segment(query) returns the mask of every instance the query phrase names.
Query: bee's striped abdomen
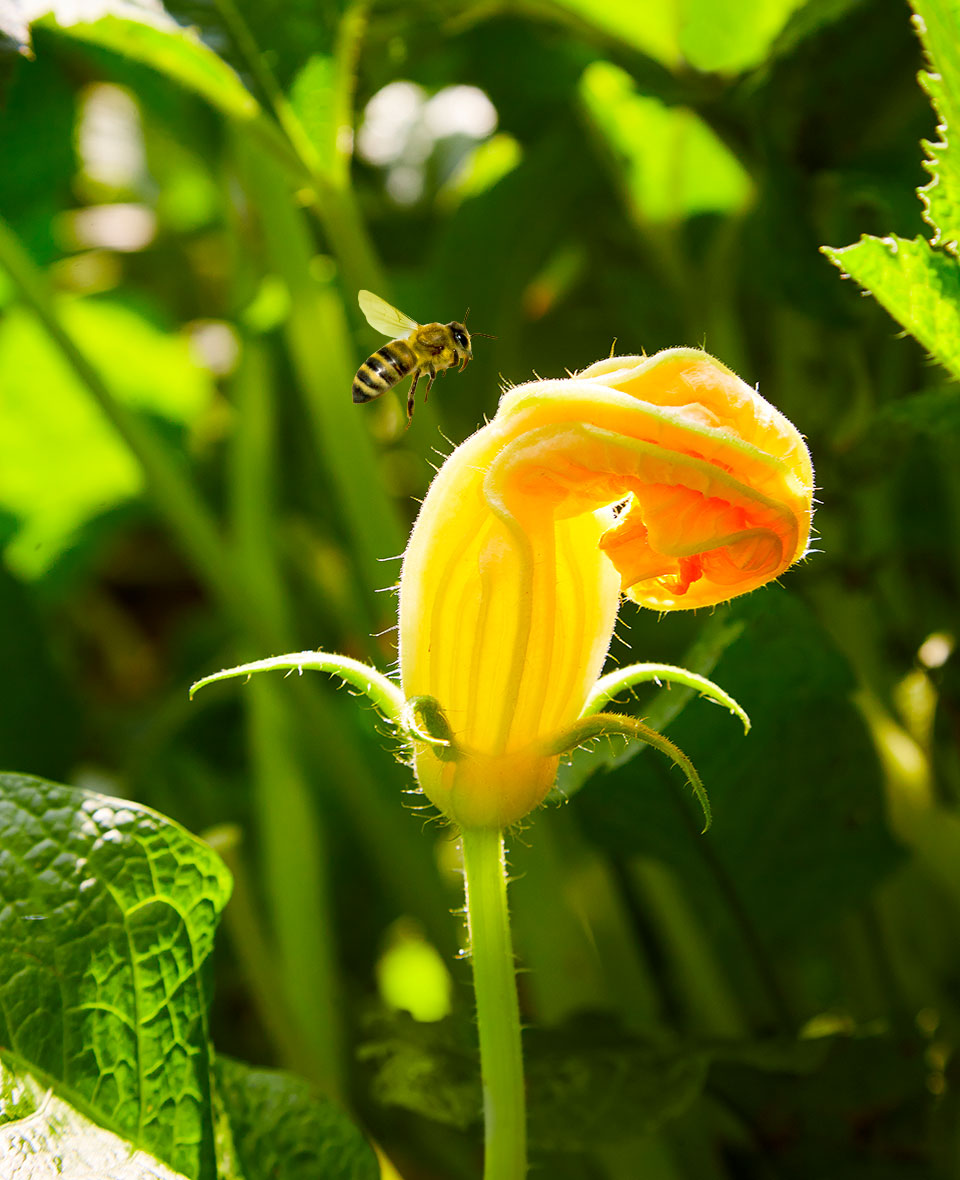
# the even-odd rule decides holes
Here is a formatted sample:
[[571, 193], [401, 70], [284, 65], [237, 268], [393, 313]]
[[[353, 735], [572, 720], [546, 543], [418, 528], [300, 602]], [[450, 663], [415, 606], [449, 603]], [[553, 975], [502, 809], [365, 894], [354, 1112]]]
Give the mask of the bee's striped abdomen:
[[354, 403], [366, 402], [380, 396], [389, 390], [416, 368], [417, 360], [413, 350], [402, 340], [394, 340], [380, 348], [365, 361], [358, 371], [354, 379], [352, 389], [352, 399]]

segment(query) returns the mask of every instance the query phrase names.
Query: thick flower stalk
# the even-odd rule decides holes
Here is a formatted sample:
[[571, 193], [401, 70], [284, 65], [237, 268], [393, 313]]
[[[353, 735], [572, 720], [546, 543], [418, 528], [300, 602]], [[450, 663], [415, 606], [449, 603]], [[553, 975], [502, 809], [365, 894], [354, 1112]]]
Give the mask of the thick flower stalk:
[[463, 827], [504, 828], [539, 805], [555, 780], [558, 753], [590, 735], [577, 724], [597, 680], [611, 639], [621, 593], [658, 611], [707, 607], [757, 588], [783, 572], [805, 552], [811, 521], [812, 466], [803, 438], [787, 419], [725, 367], [701, 351], [674, 348], [651, 357], [612, 357], [569, 379], [533, 382], [506, 393], [493, 420], [453, 452], [431, 485], [405, 552], [400, 591], [400, 662], [403, 693], [407, 699], [431, 698], [445, 717], [444, 744], [421, 740], [414, 743], [417, 780], [434, 804]]
[[506, 898], [503, 830], [536, 809], [554, 783], [560, 756], [594, 737], [616, 734], [654, 744], [683, 770], [710, 821], [709, 805], [696, 771], [681, 750], [633, 717], [603, 709], [618, 693], [642, 680], [661, 679], [683, 684], [715, 699], [750, 725], [743, 711], [721, 688], [687, 670], [643, 663], [600, 677], [622, 595], [658, 611], [712, 606], [776, 579], [806, 551], [811, 524], [813, 472], [804, 440], [787, 419], [729, 370], [700, 350], [671, 349], [650, 357], [611, 357], [568, 379], [531, 382], [506, 393], [493, 420], [454, 451], [430, 487], [405, 552], [400, 587], [400, 685], [348, 657], [304, 651], [230, 669], [195, 684], [275, 668], [324, 670], [366, 693], [410, 744], [417, 781], [430, 800], [461, 829], [484, 1091], [486, 1180], [521, 1180], [527, 1174], [520, 1026]]

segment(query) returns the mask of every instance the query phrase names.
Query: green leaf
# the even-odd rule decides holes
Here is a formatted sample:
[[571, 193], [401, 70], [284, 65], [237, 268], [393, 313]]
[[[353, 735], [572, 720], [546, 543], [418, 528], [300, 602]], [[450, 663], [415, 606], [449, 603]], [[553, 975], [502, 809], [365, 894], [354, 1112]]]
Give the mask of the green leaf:
[[538, 5], [533, 11], [555, 9], [589, 24], [608, 38], [614, 38], [672, 69], [688, 64], [699, 70], [732, 73], [754, 67], [764, 60], [777, 37], [795, 12], [803, 7], [805, 0], [661, 0], [657, 3], [642, 5], [629, 0], [555, 0], [552, 4]]
[[960, 144], [950, 142], [960, 128], [960, 0], [912, 0], [916, 25], [931, 65], [931, 70], [920, 74], [920, 82], [933, 104], [939, 119], [938, 132], [942, 137], [939, 143], [922, 142], [929, 156], [924, 163], [932, 178], [929, 184], [918, 192], [926, 207], [925, 217], [937, 232], [932, 244], [944, 247], [956, 255], [960, 238]]
[[788, 55], [807, 38], [816, 34], [826, 27], [845, 18], [851, 11], [866, 4], [866, 0], [806, 0], [800, 6], [796, 7], [771, 46], [770, 56], [775, 57]]
[[925, 435], [936, 439], [960, 432], [960, 389], [954, 386], [925, 391], [884, 405], [875, 416], [871, 429], [895, 437], [899, 444], [898, 451], [903, 454], [903, 428], [920, 435]]
[[681, 64], [677, 33], [676, 0], [670, 0], [640, 9], [633, 0], [553, 0], [540, 6], [544, 13], [566, 14], [578, 20], [671, 68]]
[[370, 1086], [371, 1095], [383, 1105], [400, 1107], [449, 1126], [465, 1129], [481, 1121], [482, 1098], [474, 1027], [451, 1018], [427, 1024], [416, 1021], [408, 1013], [397, 1012], [379, 1019], [359, 1053], [360, 1060], [369, 1063], [374, 1072]]
[[843, 248], [822, 247], [823, 253], [848, 276], [853, 278], [872, 295], [956, 377], [960, 380], [960, 263], [952, 254], [935, 249], [924, 239], [904, 239], [893, 236], [882, 238], [865, 236], [855, 245]]
[[210, 953], [218, 917], [230, 894], [229, 874], [214, 851], [167, 818], [139, 805], [29, 777], [5, 774], [0, 783], [0, 1043], [56, 1084], [59, 1093], [106, 1127], [154, 1154], [193, 1180], [211, 1180], [216, 1175], [204, 967]]
[[[149, 66], [201, 96], [229, 116], [245, 120], [254, 118], [259, 112], [259, 105], [232, 68], [202, 41], [195, 30], [182, 27], [172, 20], [159, 4], [147, 7], [124, 0], [101, 0], [93, 5], [67, 2], [49, 6], [46, 13], [35, 13], [33, 23], [41, 19], [45, 26], [57, 28], [74, 39], [104, 48]], [[90, 20], [91, 13], [101, 14]]]
[[708, 1055], [667, 1041], [632, 1034], [606, 1016], [588, 1015], [553, 1030], [529, 1030], [523, 1035], [529, 1100], [529, 1132], [531, 1144], [537, 1148], [572, 1152], [595, 1150], [597, 1146], [650, 1133], [685, 1110], [700, 1093], [706, 1076]]
[[133, 1148], [129, 1142], [98, 1126], [12, 1061], [0, 1060], [0, 1175], [34, 1180], [184, 1180], [182, 1173], [175, 1172], [153, 1156]]
[[669, 107], [638, 92], [628, 73], [609, 63], [596, 61], [585, 69], [580, 86], [581, 102], [590, 122], [600, 136], [631, 213], [637, 223], [672, 223], [703, 212], [732, 212], [744, 208], [752, 194], [752, 181], [732, 153], [693, 111], [682, 107]]
[[804, 6], [804, 0], [689, 0], [682, 0], [683, 19], [680, 28], [680, 48], [688, 63], [699, 70], [729, 73], [741, 71], [760, 64], [791, 16]]
[[[937, 1052], [908, 1025], [881, 1035], [860, 1034], [817, 1042], [824, 1056], [814, 1070], [772, 1069], [769, 1063], [751, 1062], [747, 1054], [739, 1065], [721, 1058], [711, 1067], [708, 1087], [722, 1105], [731, 1104], [759, 1142], [770, 1144], [775, 1155], [777, 1180], [922, 1180], [936, 1174], [929, 1147], [931, 1119], [936, 1117], [937, 1101], [927, 1087], [931, 1073], [928, 1054]], [[956, 1125], [953, 1110], [944, 1112], [945, 1125]]]
[[[6, 556], [13, 570], [23, 578], [36, 578], [49, 569], [69, 546], [75, 533], [91, 519], [139, 494], [142, 488], [141, 468], [60, 354], [50, 346], [44, 329], [27, 310], [14, 307], [0, 323], [0, 384], [3, 408], [0, 435], [0, 506], [19, 520], [18, 532], [7, 547]], [[63, 304], [63, 320], [122, 402], [183, 426], [196, 420], [210, 404], [214, 388], [209, 374], [194, 362], [186, 337], [165, 333], [140, 314], [116, 301], [80, 298]]]
[[924, 165], [933, 177], [928, 185], [917, 191], [925, 206], [924, 217], [935, 230], [934, 240], [863, 236], [859, 242], [846, 248], [820, 247], [827, 257], [877, 299], [955, 378], [960, 379], [960, 267], [957, 257], [960, 234], [960, 145], [949, 143], [953, 128], [960, 127], [960, 0], [914, 0], [915, 22], [932, 68], [919, 78], [938, 115], [940, 143], [922, 142], [929, 155]]
[[218, 1088], [230, 1120], [234, 1142], [246, 1180], [375, 1180], [381, 1175], [376, 1155], [363, 1135], [339, 1106], [315, 1093], [308, 1083], [284, 1072], [253, 1068], [223, 1057], [217, 1059]]

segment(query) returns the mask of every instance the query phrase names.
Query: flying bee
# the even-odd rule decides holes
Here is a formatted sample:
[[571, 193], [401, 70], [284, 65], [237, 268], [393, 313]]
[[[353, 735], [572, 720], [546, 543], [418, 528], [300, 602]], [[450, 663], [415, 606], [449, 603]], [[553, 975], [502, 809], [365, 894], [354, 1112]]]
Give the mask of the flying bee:
[[409, 375], [413, 377], [407, 400], [407, 427], [413, 416], [417, 386], [421, 376], [428, 375], [426, 390], [428, 395], [437, 375], [458, 364], [461, 372], [472, 358], [471, 336], [464, 323], [454, 321], [447, 324], [433, 323], [421, 325], [369, 291], [361, 290], [358, 295], [359, 305], [370, 326], [392, 339], [370, 356], [360, 367], [353, 380], [352, 395], [353, 403], [363, 403], [380, 397]]

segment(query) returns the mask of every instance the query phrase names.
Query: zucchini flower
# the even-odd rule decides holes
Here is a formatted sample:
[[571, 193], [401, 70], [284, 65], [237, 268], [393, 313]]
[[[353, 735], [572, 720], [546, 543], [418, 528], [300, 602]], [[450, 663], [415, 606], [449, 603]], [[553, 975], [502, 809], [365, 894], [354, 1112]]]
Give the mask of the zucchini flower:
[[[614, 694], [594, 691], [612, 636], [621, 594], [659, 611], [712, 606], [774, 580], [805, 553], [810, 530], [813, 476], [809, 453], [796, 427], [734, 374], [701, 350], [671, 349], [651, 357], [611, 357], [568, 379], [535, 381], [506, 393], [493, 420], [454, 451], [433, 481], [409, 540], [400, 582], [400, 671], [414, 738], [416, 778], [429, 799], [462, 827], [503, 828], [522, 818], [542, 801], [554, 782], [559, 754], [612, 727], [585, 721], [594, 701]], [[696, 789], [700, 782], [676, 749], [650, 730], [633, 735], [652, 741], [680, 762]]]
[[622, 595], [660, 612], [710, 606], [751, 591], [776, 578], [805, 554], [811, 526], [813, 469], [803, 438], [786, 418], [725, 366], [701, 350], [675, 348], [650, 356], [611, 357], [568, 379], [534, 381], [506, 392], [492, 421], [454, 450], [433, 481], [412, 532], [402, 565], [399, 616], [401, 686], [359, 662], [327, 652], [299, 652], [242, 665], [202, 679], [191, 690], [220, 679], [273, 669], [323, 669], [364, 691], [410, 743], [418, 784], [433, 803], [463, 829], [503, 830], [540, 805], [555, 781], [560, 756], [593, 737], [616, 732], [655, 745], [682, 767], [710, 822], [709, 802], [694, 768], [672, 742], [632, 718], [598, 711], [617, 693], [640, 681], [660, 678], [684, 683], [717, 700], [750, 724], [738, 704], [712, 682], [684, 670], [656, 664], [636, 664], [600, 679]]

